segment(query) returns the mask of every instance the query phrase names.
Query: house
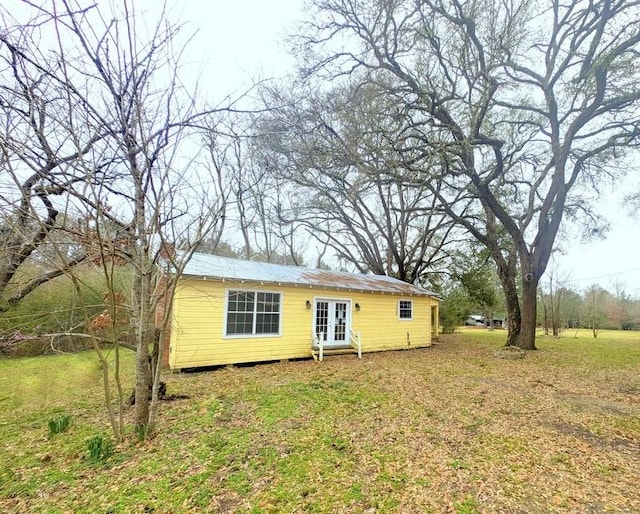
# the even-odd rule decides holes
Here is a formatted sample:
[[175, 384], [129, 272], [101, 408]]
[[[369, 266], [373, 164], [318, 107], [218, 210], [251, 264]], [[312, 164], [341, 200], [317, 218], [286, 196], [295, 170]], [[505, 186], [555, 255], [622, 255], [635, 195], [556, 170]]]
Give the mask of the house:
[[490, 328], [493, 319], [493, 328], [503, 328], [504, 324], [504, 318], [494, 316], [489, 318], [484, 317], [479, 315], [470, 315], [465, 319], [464, 324], [466, 326], [477, 326]]
[[173, 369], [310, 357], [321, 359], [333, 351], [369, 352], [431, 346], [432, 337], [437, 336], [439, 300], [434, 293], [387, 276], [356, 274], [240, 260], [203, 254], [193, 254], [177, 284], [172, 306], [172, 318], [167, 363]]

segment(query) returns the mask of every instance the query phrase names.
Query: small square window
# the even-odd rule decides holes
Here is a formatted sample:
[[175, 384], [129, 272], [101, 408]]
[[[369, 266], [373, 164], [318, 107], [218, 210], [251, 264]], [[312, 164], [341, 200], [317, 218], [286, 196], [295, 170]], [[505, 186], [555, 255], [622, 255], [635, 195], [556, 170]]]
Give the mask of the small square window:
[[398, 315], [399, 319], [404, 320], [408, 320], [412, 319], [412, 312], [413, 314], [412, 303], [414, 303], [410, 300], [399, 300], [398, 307]]

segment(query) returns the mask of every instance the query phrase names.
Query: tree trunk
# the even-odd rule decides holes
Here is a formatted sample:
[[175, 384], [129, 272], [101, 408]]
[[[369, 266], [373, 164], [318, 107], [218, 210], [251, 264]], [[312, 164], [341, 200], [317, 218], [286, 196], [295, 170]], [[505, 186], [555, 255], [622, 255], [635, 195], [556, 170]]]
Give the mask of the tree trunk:
[[136, 376], [135, 399], [135, 419], [136, 425], [145, 426], [148, 424], [149, 416], [149, 411], [150, 395], [152, 386], [152, 382], [150, 362], [150, 357], [146, 337], [139, 338], [136, 354]]
[[559, 292], [554, 293], [553, 288], [553, 283], [551, 280], [551, 303], [551, 317], [552, 333], [554, 337], [560, 337], [560, 303], [561, 293]]
[[150, 314], [150, 308], [149, 301], [151, 293], [150, 280], [150, 273], [144, 269], [144, 254], [139, 264], [139, 268], [134, 270], [133, 287], [134, 309], [133, 321], [137, 324], [136, 343], [136, 375], [135, 398], [135, 422], [137, 426], [144, 427], [146, 431], [149, 420], [150, 397], [153, 385], [153, 378], [149, 346], [153, 341], [155, 331], [149, 318]]
[[494, 315], [493, 310], [487, 310], [486, 313], [485, 320], [488, 319], [489, 319], [489, 330], [492, 331], [495, 329], [494, 319]]
[[522, 281], [522, 299], [521, 322], [521, 329], [516, 341], [515, 345], [524, 350], [535, 350], [535, 335], [537, 319], [537, 282], [534, 277], [529, 280], [525, 277]]
[[521, 329], [521, 314], [517, 288], [516, 287], [516, 280], [515, 273], [507, 273], [501, 272], [499, 276], [504, 293], [507, 318], [506, 322], [507, 326], [507, 337], [506, 346], [516, 346]]

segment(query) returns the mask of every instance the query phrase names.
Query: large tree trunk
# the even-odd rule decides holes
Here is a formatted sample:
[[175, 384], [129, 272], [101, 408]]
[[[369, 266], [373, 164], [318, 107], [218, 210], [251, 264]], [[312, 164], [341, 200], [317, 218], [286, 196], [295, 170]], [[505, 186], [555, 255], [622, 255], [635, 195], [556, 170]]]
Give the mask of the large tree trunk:
[[501, 281], [504, 293], [507, 313], [507, 337], [506, 346], [516, 346], [521, 332], [521, 312], [517, 289], [515, 283], [515, 277], [509, 278], [505, 277], [501, 277]]
[[506, 259], [499, 247], [488, 244], [488, 245], [497, 268], [498, 275], [502, 288], [505, 300], [506, 312], [507, 337], [506, 346], [516, 346], [521, 329], [521, 318], [520, 303], [516, 284], [517, 276], [517, 271], [515, 263], [515, 257], [512, 253]]
[[518, 347], [524, 350], [535, 350], [535, 335], [537, 320], [537, 281], [534, 277], [527, 281], [526, 275], [522, 282], [522, 298], [521, 321], [521, 329], [515, 343]]

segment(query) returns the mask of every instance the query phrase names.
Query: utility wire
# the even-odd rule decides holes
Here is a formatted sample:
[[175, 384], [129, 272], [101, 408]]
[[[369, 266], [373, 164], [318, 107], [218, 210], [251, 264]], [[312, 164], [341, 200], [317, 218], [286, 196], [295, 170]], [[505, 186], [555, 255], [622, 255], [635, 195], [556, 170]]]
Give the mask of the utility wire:
[[623, 275], [637, 271], [640, 271], [640, 267], [636, 267], [638, 268], [633, 268], [628, 270], [622, 271], [601, 275], [589, 277], [574, 279], [569, 279], [565, 282], [582, 282], [592, 280], [594, 280], [616, 276]]

